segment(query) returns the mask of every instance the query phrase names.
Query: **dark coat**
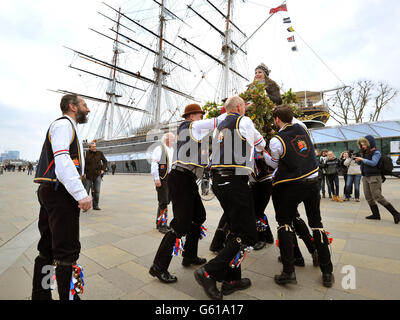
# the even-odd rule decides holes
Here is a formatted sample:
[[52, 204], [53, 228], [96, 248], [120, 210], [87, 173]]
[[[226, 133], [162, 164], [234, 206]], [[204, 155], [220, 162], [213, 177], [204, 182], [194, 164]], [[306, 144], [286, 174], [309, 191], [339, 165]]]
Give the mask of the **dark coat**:
[[276, 104], [277, 105], [281, 105], [282, 103], [282, 99], [280, 93], [280, 89], [276, 82], [269, 78], [266, 78], [265, 81], [265, 89], [270, 100]]
[[340, 168], [340, 160], [336, 158], [332, 159], [330, 159], [328, 158], [325, 163], [324, 166], [327, 175], [338, 175]]
[[101, 170], [106, 171], [107, 165], [107, 160], [102, 152], [97, 150], [96, 152], [93, 152], [89, 150], [86, 152], [85, 159], [85, 171], [86, 179], [93, 180], [94, 180], [99, 176], [101, 175]]
[[[361, 172], [363, 176], [381, 176], [381, 171], [377, 167], [378, 162], [381, 157], [381, 153], [376, 147], [376, 143], [374, 137], [370, 135], [368, 135], [363, 138], [358, 139], [357, 143], [360, 149], [361, 157], [368, 160], [367, 163], [361, 162], [360, 164]], [[369, 147], [365, 150], [361, 148], [362, 143], [367, 145]]]

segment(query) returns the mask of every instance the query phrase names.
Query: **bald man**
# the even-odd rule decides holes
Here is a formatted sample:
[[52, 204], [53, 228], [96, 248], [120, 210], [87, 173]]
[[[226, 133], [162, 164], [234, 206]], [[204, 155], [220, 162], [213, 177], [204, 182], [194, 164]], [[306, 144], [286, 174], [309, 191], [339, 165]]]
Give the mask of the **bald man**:
[[168, 176], [171, 170], [173, 154], [173, 146], [175, 142], [175, 135], [170, 132], [164, 134], [159, 145], [154, 150], [152, 156], [151, 173], [153, 177], [156, 190], [157, 193], [158, 205], [156, 220], [156, 227], [160, 233], [166, 234], [169, 230], [168, 224], [168, 205], [170, 202], [168, 188]]

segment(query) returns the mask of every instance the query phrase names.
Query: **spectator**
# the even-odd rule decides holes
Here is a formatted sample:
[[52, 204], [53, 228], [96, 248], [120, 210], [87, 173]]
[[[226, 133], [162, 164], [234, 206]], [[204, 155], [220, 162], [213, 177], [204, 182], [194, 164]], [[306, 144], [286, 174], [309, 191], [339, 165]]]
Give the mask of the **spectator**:
[[396, 159], [396, 164], [399, 165], [400, 165], [400, 154], [397, 160]]
[[340, 156], [339, 161], [340, 161], [339, 170], [339, 175], [342, 175], [344, 179], [344, 188], [343, 190], [344, 198], [346, 198], [346, 184], [348, 172], [348, 170], [347, 166], [344, 165], [345, 160], [348, 158], [348, 151], [343, 151]]
[[102, 177], [107, 166], [107, 161], [103, 153], [97, 150], [95, 142], [92, 142], [89, 147], [89, 149], [86, 153], [85, 160], [85, 166], [84, 185], [88, 195], [91, 188], [93, 192], [93, 210], [101, 210], [99, 207], [99, 199]]
[[132, 169], [132, 173], [133, 172], [137, 170], [136, 165], [136, 163], [133, 159], [131, 162]]
[[338, 160], [333, 152], [334, 151], [328, 151], [327, 155], [327, 159], [325, 163], [326, 175], [329, 184], [331, 188], [332, 196], [332, 201], [343, 202], [340, 198], [339, 195], [339, 180], [338, 176], [340, 164], [339, 158]]
[[112, 171], [112, 175], [114, 175], [116, 170], [116, 164], [114, 161], [111, 166]]
[[125, 162], [125, 166], [128, 172], [130, 172], [129, 163], [127, 162]]
[[377, 150], [375, 140], [373, 136], [368, 135], [363, 138], [358, 139], [357, 143], [360, 149], [361, 157], [354, 158], [361, 163], [361, 173], [363, 177], [363, 186], [364, 194], [372, 212], [372, 215], [365, 217], [368, 219], [380, 220], [380, 216], [379, 209], [376, 203], [377, 202], [384, 206], [393, 216], [395, 225], [400, 221], [400, 213], [394, 208], [390, 202], [386, 200], [382, 194], [382, 180], [381, 171], [376, 167], [381, 157], [381, 152]]
[[[319, 190], [321, 190], [322, 183], [323, 177], [323, 173], [320, 165], [319, 164], [318, 177]], [[318, 163], [320, 163], [320, 153], [318, 149], [315, 149], [315, 153]], [[320, 197], [321, 199], [321, 194]]]
[[325, 161], [326, 163], [327, 158], [327, 154], [328, 150], [327, 149], [323, 149], [322, 151], [321, 149], [321, 154], [319, 160], [320, 167], [322, 171], [322, 178], [321, 185], [322, 197], [325, 198], [325, 181], [327, 186], [329, 198], [331, 198], [331, 188], [326, 176]]
[[358, 154], [354, 154], [354, 150], [349, 150], [349, 157], [344, 161], [344, 165], [348, 168], [345, 189], [345, 201], [349, 201], [351, 196], [353, 183], [354, 185], [355, 201], [358, 202], [360, 201], [360, 190], [361, 172], [360, 165], [356, 162], [355, 157], [360, 155]]
[[29, 162], [28, 167], [28, 173], [26, 174], [31, 175], [32, 175], [33, 171], [33, 167], [32, 163]]

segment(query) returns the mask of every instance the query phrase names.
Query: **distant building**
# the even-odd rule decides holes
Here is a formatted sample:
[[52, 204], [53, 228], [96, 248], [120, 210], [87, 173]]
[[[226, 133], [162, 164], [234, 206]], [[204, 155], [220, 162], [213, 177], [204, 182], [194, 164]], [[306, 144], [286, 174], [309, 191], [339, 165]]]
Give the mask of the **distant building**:
[[310, 130], [311, 139], [314, 144], [314, 146], [320, 150], [325, 149], [332, 150], [339, 159], [341, 152], [351, 149], [358, 153], [359, 149], [357, 143], [358, 139], [367, 135], [372, 135], [376, 141], [377, 148], [392, 159], [396, 172], [400, 171], [400, 167], [395, 163], [400, 153], [400, 120], [393, 120], [391, 121], [386, 121], [359, 123], [328, 127], [314, 128]]
[[0, 161], [9, 160], [16, 160], [20, 158], [20, 152], [18, 151], [13, 150], [11, 151], [10, 151], [0, 154]]

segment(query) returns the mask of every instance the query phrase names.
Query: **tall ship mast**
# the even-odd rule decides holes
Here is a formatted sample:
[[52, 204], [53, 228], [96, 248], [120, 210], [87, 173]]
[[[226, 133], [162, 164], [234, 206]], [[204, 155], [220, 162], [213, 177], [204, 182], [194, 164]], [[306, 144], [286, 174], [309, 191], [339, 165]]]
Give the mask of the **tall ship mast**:
[[[103, 94], [86, 93], [79, 89], [74, 90], [60, 89], [54, 91], [62, 94], [75, 93], [93, 102], [95, 106], [91, 108], [90, 122], [84, 126], [83, 134], [87, 141], [96, 140], [98, 148], [108, 155], [110, 160], [122, 161], [143, 160], [149, 157], [148, 146], [161, 137], [163, 132], [174, 130], [182, 120], [181, 115], [185, 106], [193, 102], [203, 104], [208, 101], [220, 103], [229, 97], [243, 92], [253, 78], [252, 72], [247, 63], [247, 44], [253, 34], [249, 38], [236, 20], [236, 5], [247, 6], [246, 0], [230, 0], [218, 1], [214, 0], [194, 0], [188, 1], [166, 0], [146, 0], [141, 3], [141, 11], [147, 13], [139, 16], [112, 6], [104, 2], [99, 13], [106, 23], [113, 25], [105, 30], [90, 29], [100, 39], [112, 45], [113, 50], [102, 50], [97, 55], [82, 49], [66, 48], [74, 52], [73, 62], [68, 66], [81, 76], [103, 84], [96, 89]], [[323, 100], [320, 109], [311, 110], [310, 101], [313, 105], [317, 102], [309, 91], [295, 93], [304, 112], [304, 120], [316, 123], [316, 127], [323, 125], [329, 117], [329, 112]], [[318, 95], [323, 99], [323, 93]], [[318, 113], [319, 117], [311, 115]]]

